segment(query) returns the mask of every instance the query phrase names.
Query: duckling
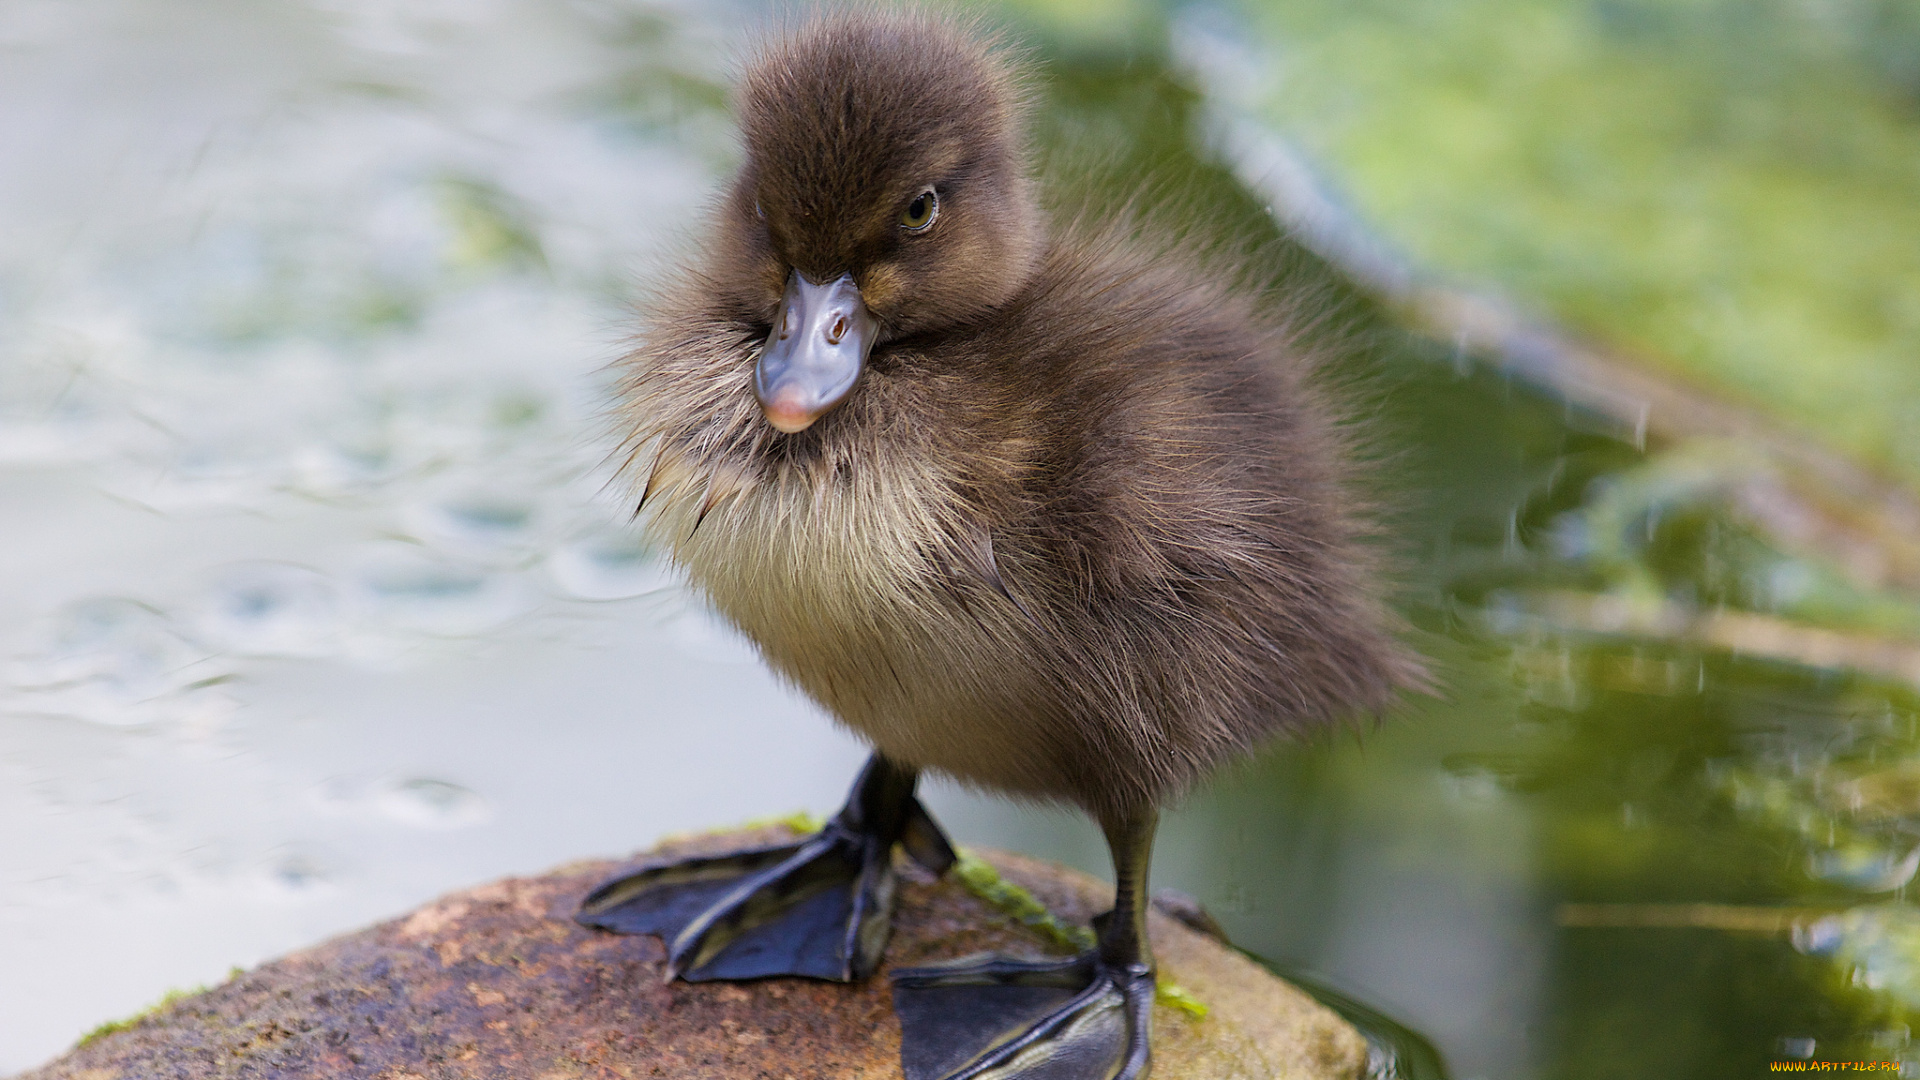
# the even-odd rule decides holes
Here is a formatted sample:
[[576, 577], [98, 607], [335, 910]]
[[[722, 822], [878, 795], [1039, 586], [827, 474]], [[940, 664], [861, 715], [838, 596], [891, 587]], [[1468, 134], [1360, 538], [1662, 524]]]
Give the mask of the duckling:
[[1115, 861], [1116, 895], [1089, 954], [1064, 960], [977, 958], [893, 973], [908, 1078], [1146, 1077], [1154, 978], [1145, 929], [1148, 862], [1159, 809], [1215, 769], [1279, 735], [1304, 733], [1383, 706], [1424, 677], [1378, 597], [1338, 425], [1313, 380], [1313, 356], [1289, 325], [1219, 271], [1121, 228], [1049, 228], [1026, 167], [1023, 69], [979, 27], [944, 15], [857, 10], [822, 15], [766, 47], [746, 66], [737, 99], [746, 160], [712, 214], [708, 246], [652, 309], [622, 382], [627, 454], [648, 531], [718, 611], [757, 644], [768, 665], [875, 747], [843, 811], [804, 842], [646, 868], [603, 885], [582, 904], [581, 922], [668, 939], [670, 978], [866, 978], [881, 962], [895, 897], [894, 847], [937, 874], [954, 862], [952, 846], [914, 794], [923, 769], [1018, 798], [1079, 806], [1101, 824]]

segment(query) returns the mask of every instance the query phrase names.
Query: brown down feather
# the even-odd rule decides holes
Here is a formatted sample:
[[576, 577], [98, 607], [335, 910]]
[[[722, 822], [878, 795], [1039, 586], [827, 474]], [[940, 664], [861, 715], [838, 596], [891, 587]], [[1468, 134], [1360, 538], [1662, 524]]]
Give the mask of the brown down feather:
[[[1200, 261], [1118, 229], [1047, 229], [1025, 170], [1021, 70], [976, 26], [937, 15], [854, 11], [824, 16], [765, 46], [747, 68], [737, 97], [747, 161], [714, 212], [708, 249], [651, 308], [625, 370], [621, 423], [648, 530], [720, 612], [756, 642], [771, 666], [893, 759], [998, 791], [1116, 814], [1163, 802], [1267, 739], [1375, 711], [1424, 678], [1380, 600], [1338, 427], [1314, 383], [1315, 358], [1282, 316]], [[850, 271], [883, 330], [864, 376], [843, 404], [800, 434], [780, 434], [765, 421], [751, 388], [754, 366], [791, 268], [819, 281]], [[902, 207], [932, 186], [940, 212], [923, 235], [900, 228]]]

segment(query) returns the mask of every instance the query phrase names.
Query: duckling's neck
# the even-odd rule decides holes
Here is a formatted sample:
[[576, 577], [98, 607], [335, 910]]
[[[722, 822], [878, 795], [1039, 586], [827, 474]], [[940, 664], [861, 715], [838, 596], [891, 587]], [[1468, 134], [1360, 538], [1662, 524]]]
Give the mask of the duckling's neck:
[[951, 480], [930, 459], [895, 453], [850, 454], [822, 439], [800, 449], [702, 461], [668, 449], [657, 466], [659, 492], [648, 530], [721, 611], [762, 644], [788, 637], [862, 625], [919, 606], [940, 564], [941, 539], [955, 531]]

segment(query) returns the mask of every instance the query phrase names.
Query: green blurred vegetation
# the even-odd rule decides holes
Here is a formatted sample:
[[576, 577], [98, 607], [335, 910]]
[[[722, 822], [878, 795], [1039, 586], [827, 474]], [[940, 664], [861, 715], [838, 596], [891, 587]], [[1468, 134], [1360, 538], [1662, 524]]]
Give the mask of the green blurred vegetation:
[[1920, 488], [1920, 5], [1894, 0], [1247, 0], [1272, 83], [1262, 97], [1262, 115], [1301, 145], [1360, 214], [1423, 270], [1474, 287], [1493, 287], [1634, 358], [1760, 408]]

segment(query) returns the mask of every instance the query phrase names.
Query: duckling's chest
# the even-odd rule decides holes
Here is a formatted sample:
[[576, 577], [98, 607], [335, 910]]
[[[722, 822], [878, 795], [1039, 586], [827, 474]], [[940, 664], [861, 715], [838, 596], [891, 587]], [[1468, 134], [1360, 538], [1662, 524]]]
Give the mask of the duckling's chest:
[[953, 654], [953, 613], [951, 572], [941, 557], [956, 522], [949, 480], [926, 467], [896, 467], [885, 470], [847, 471], [823, 480], [801, 474], [760, 480], [715, 497], [712, 482], [677, 483], [684, 496], [668, 499], [651, 527], [717, 609], [757, 643], [770, 664], [848, 722], [873, 732], [882, 715], [924, 712], [927, 700], [949, 693], [952, 672], [941, 672], [942, 654]]
[[778, 482], [746, 490], [710, 510], [707, 518], [675, 552], [710, 598], [764, 644], [797, 634], [845, 636], [899, 609], [913, 607], [933, 570], [928, 556], [937, 517], [924, 509], [931, 492], [897, 484], [873, 491], [838, 482], [817, 488]]

